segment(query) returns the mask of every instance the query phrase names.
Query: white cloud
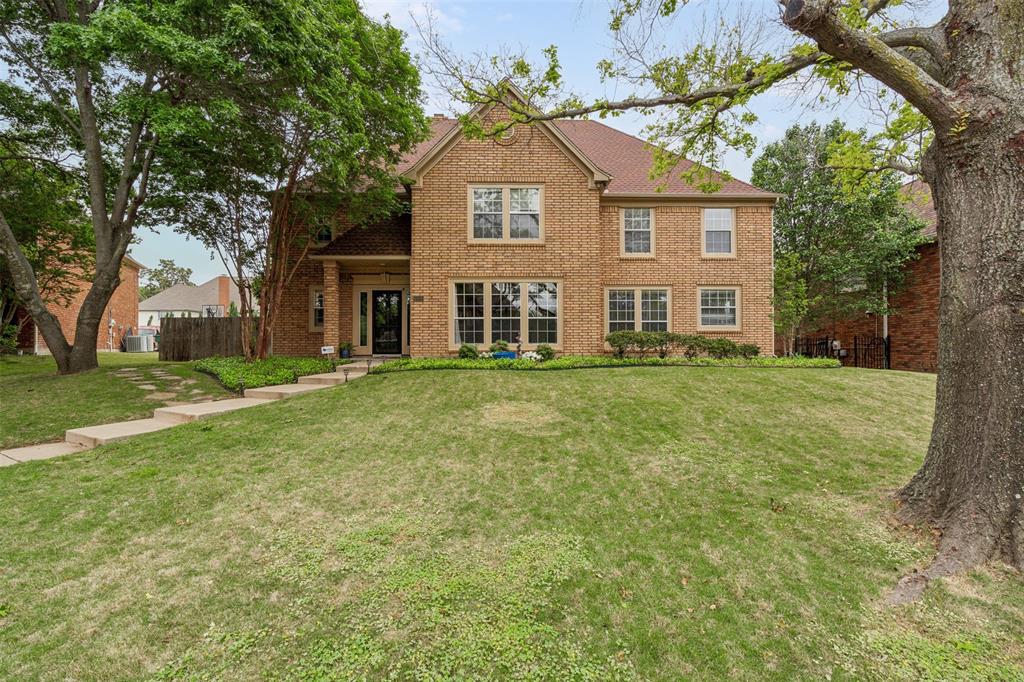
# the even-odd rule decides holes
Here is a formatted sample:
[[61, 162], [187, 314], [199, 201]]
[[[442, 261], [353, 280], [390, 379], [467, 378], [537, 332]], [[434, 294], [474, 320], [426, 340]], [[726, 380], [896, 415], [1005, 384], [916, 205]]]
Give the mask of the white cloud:
[[415, 36], [417, 32], [416, 23], [423, 25], [428, 18], [432, 18], [436, 29], [442, 34], [459, 33], [463, 28], [463, 23], [455, 16], [465, 13], [458, 5], [446, 5], [438, 0], [363, 0], [363, 8], [366, 15], [379, 19], [389, 16], [393, 25], [402, 29], [411, 36]]

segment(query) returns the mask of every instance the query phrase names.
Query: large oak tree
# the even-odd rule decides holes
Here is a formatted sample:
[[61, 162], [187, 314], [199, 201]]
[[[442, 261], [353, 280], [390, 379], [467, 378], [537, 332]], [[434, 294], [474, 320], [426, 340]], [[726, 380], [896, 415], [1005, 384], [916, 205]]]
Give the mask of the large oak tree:
[[[754, 115], [746, 107], [751, 98], [788, 81], [801, 80], [804, 88], [817, 84], [832, 97], [848, 98], [873, 83], [884, 120], [878, 134], [849, 137], [841, 164], [867, 178], [871, 169], [885, 167], [923, 175], [933, 190], [942, 253], [939, 358], [936, 408], [931, 442], [922, 468], [898, 494], [902, 519], [941, 530], [938, 554], [927, 570], [903, 580], [894, 599], [914, 598], [929, 580], [996, 558], [1024, 569], [1024, 38], [1024, 3], [1019, 0], [948, 0], [945, 16], [931, 26], [902, 21], [891, 0], [781, 0], [777, 35], [758, 34], [747, 20], [706, 32], [687, 48], [683, 32], [658, 33], [656, 25], [681, 11], [686, 0], [622, 0], [612, 13], [611, 29], [617, 45], [616, 54], [599, 65], [604, 74], [635, 93], [618, 100], [585, 101], [575, 96], [550, 105], [563, 86], [556, 48], [546, 50], [547, 63], [535, 69], [519, 54], [469, 59], [453, 53], [426, 27], [431, 69], [446, 89], [469, 103], [503, 103], [511, 109], [511, 124], [634, 110], [663, 114], [647, 131], [660, 147], [654, 172], [670, 172], [681, 153], [701, 162], [688, 177], [714, 191], [717, 178], [710, 171], [723, 147], [752, 150]], [[526, 103], [506, 96], [514, 79]]]

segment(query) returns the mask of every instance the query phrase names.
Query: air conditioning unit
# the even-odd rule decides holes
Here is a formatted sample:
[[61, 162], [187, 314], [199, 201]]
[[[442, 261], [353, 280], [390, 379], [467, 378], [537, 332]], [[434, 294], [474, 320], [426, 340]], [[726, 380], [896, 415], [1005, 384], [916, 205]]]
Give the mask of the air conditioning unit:
[[137, 353], [146, 352], [146, 341], [147, 337], [141, 336], [126, 336], [125, 338], [126, 352], [133, 353]]

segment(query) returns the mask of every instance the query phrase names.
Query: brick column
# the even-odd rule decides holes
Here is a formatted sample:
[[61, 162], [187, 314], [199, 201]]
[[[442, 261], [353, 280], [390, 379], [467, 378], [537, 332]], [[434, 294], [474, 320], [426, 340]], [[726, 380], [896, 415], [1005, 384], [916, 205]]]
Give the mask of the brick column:
[[324, 332], [323, 345], [333, 345], [337, 354], [340, 341], [340, 281], [339, 268], [336, 261], [324, 260], [323, 265], [324, 281], [323, 285], [324, 301]]

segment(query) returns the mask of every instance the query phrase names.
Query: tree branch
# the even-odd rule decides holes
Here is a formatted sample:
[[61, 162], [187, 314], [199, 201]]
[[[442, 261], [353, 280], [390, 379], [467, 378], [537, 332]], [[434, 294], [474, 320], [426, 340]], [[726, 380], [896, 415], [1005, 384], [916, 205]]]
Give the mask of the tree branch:
[[954, 105], [955, 94], [936, 80], [922, 68], [887, 44], [881, 36], [850, 28], [836, 13], [836, 4], [827, 0], [779, 0], [783, 7], [782, 21], [786, 26], [815, 40], [824, 52], [849, 63], [874, 77], [898, 93], [925, 115], [939, 134], [949, 131], [960, 121], [964, 113]]

